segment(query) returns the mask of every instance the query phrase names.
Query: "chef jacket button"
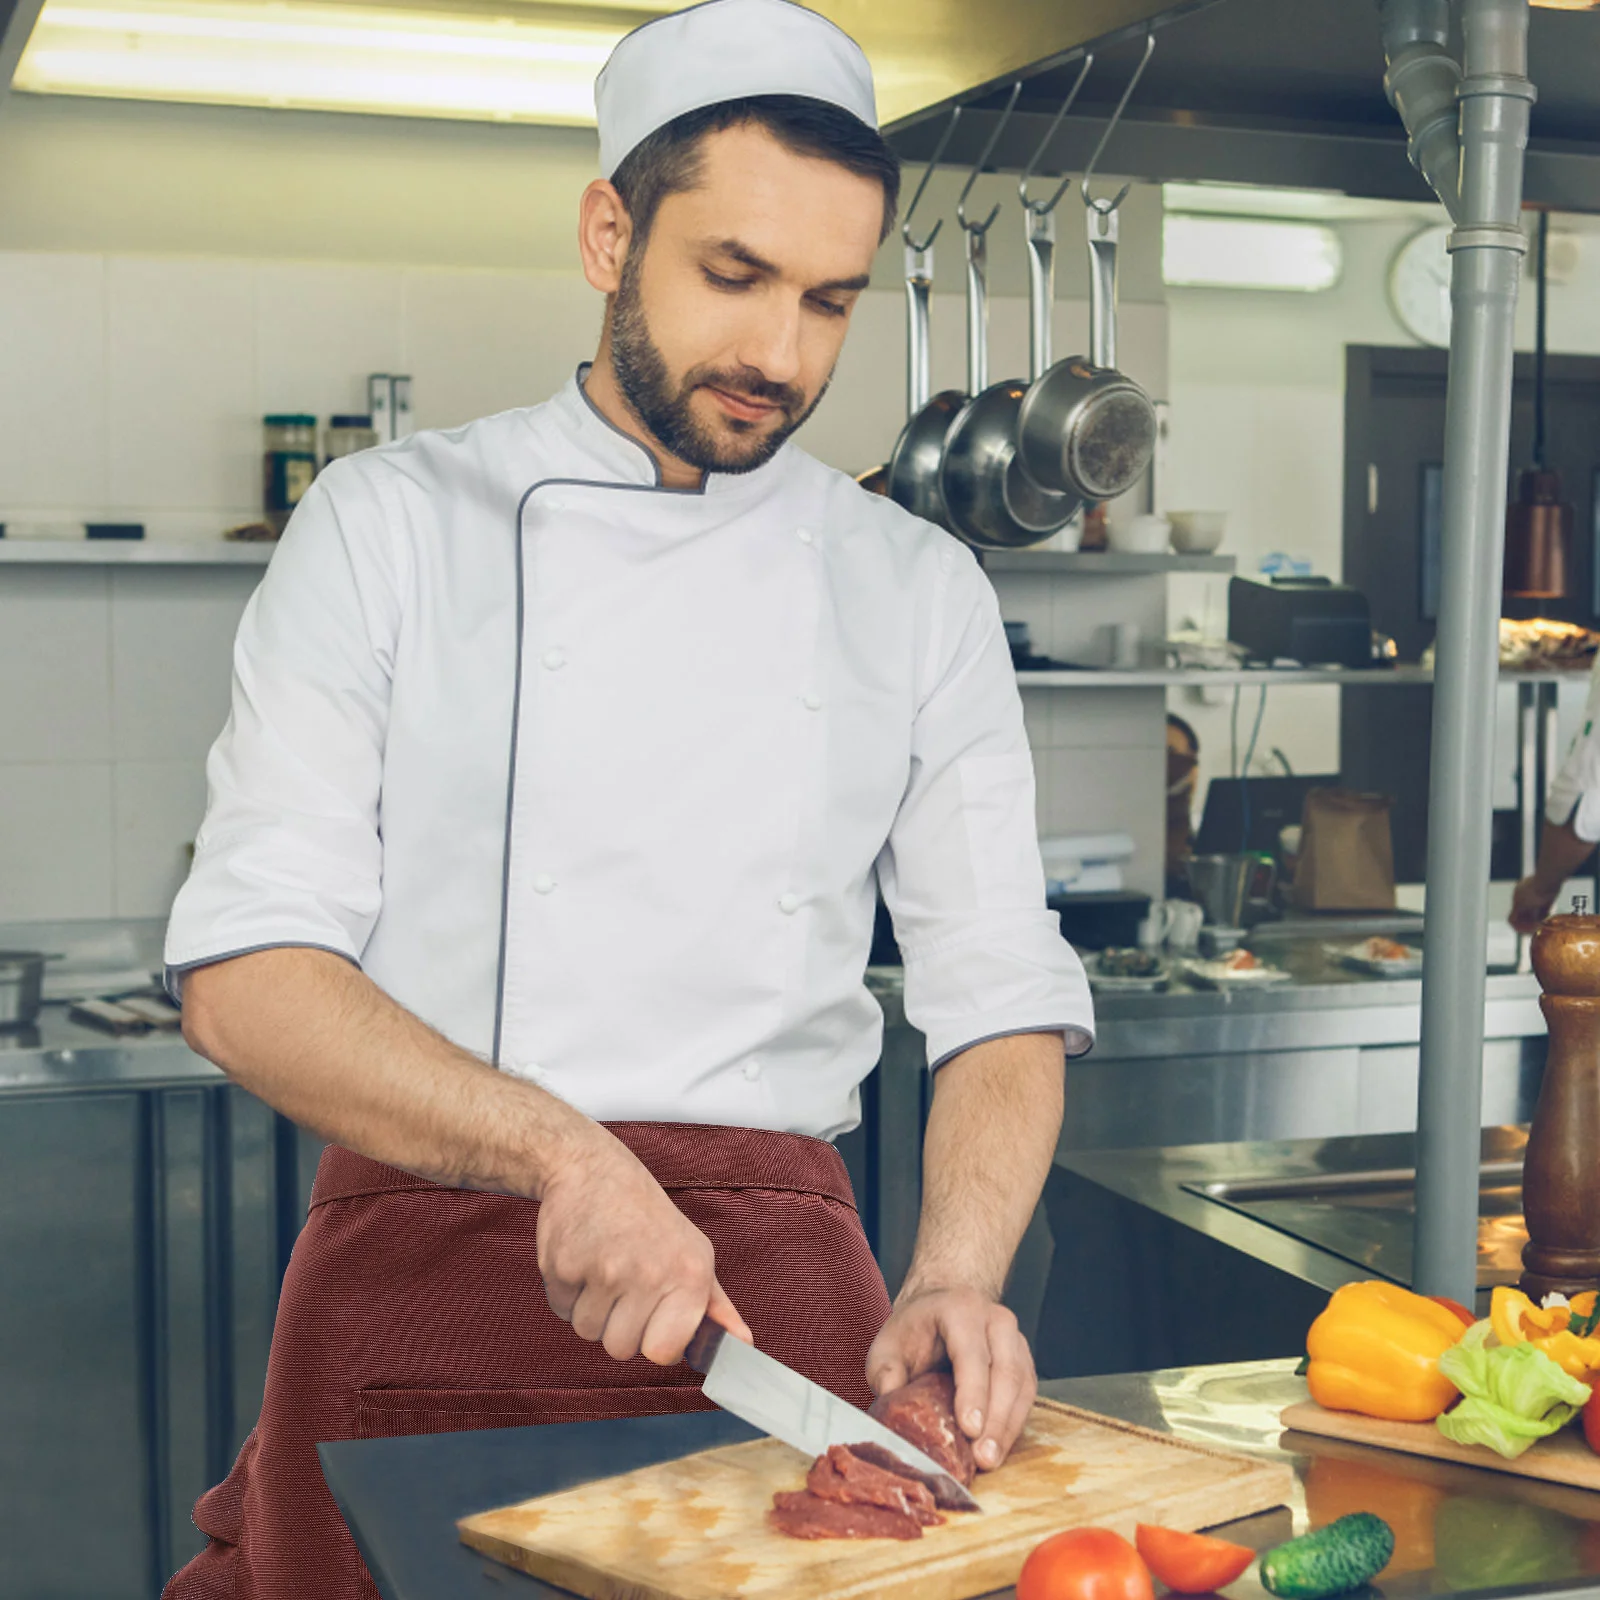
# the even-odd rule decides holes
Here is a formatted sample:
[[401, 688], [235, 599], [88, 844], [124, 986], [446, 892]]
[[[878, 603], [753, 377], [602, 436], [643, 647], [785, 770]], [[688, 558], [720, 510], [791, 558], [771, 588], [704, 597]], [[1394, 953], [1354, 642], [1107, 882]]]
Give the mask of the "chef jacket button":
[[810, 529], [806, 527], [800, 527], [795, 530], [796, 536], [802, 543], [811, 544], [814, 542], [814, 537]]
[[556, 880], [550, 875], [542, 872], [533, 879], [533, 887], [538, 894], [545, 895], [551, 893], [556, 887]]
[[800, 903], [798, 896], [792, 893], [786, 892], [778, 898], [778, 907], [783, 914], [790, 915], [797, 911]]
[[553, 671], [562, 668], [566, 663], [567, 659], [564, 652], [558, 648], [551, 648], [544, 653], [542, 660], [545, 667]]
[[762, 1070], [761, 1063], [753, 1059], [746, 1062], [741, 1069], [743, 1077], [749, 1081], [754, 1081], [759, 1078]]
[[804, 707], [811, 711], [817, 711], [821, 709], [823, 703], [821, 698], [813, 693], [808, 693], [803, 698]]

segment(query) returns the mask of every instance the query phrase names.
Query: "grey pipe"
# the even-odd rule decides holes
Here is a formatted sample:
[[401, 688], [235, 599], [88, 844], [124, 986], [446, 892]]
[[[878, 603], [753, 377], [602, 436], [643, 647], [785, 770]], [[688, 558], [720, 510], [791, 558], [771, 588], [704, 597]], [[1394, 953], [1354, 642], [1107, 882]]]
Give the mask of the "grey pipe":
[[1457, 97], [1462, 70], [1446, 48], [1449, 16], [1447, 0], [1383, 0], [1381, 7], [1387, 67], [1384, 79], [1385, 92], [1407, 129], [1409, 158], [1435, 191], [1453, 220], [1460, 220], [1460, 150]]
[[934, 258], [931, 240], [921, 249], [908, 242], [905, 248], [905, 280], [908, 322], [907, 415], [913, 418], [927, 403], [931, 394], [931, 347], [930, 314], [934, 269]]
[[1457, 226], [1450, 237], [1452, 324], [1445, 432], [1441, 584], [1434, 692], [1417, 1146], [1417, 1182], [1413, 1285], [1419, 1292], [1447, 1294], [1472, 1305], [1477, 1283], [1477, 1216], [1491, 800], [1488, 778], [1493, 752], [1492, 706], [1498, 670], [1498, 625], [1509, 444], [1514, 314], [1524, 241], [1519, 224], [1523, 159], [1533, 87], [1526, 78], [1527, 0], [1461, 0], [1465, 46], [1459, 117], [1460, 181]]

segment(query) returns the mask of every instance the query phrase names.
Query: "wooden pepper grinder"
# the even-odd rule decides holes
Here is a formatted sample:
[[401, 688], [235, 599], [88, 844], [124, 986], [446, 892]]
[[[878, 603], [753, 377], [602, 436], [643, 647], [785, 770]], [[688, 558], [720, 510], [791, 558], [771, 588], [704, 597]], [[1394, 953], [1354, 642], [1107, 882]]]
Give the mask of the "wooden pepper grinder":
[[1523, 1206], [1529, 1239], [1523, 1250], [1524, 1271], [1519, 1287], [1536, 1301], [1554, 1290], [1569, 1295], [1600, 1287], [1600, 917], [1575, 914], [1550, 917], [1536, 931], [1531, 946], [1532, 966], [1542, 988], [1541, 1005], [1548, 1027], [1548, 1056], [1525, 1156]]

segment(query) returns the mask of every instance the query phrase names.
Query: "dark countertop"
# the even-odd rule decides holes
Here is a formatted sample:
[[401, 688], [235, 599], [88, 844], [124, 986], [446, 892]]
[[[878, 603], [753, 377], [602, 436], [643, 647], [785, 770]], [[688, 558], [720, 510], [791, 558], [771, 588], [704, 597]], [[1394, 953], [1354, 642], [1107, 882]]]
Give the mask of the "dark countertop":
[[[1306, 1395], [1289, 1359], [1054, 1381], [1040, 1387], [1053, 1398], [1186, 1438], [1292, 1464], [1297, 1477], [1292, 1506], [1228, 1525], [1224, 1536], [1262, 1550], [1355, 1509], [1376, 1509], [1394, 1527], [1398, 1550], [1376, 1593], [1389, 1600], [1446, 1593], [1592, 1595], [1600, 1591], [1600, 1493], [1283, 1432], [1276, 1421], [1281, 1409]], [[750, 1436], [752, 1431], [724, 1413], [339, 1443], [320, 1446], [326, 1474], [385, 1600], [482, 1600], [493, 1595], [558, 1597], [566, 1594], [460, 1546], [453, 1527], [457, 1517]], [[1262, 1600], [1254, 1569], [1228, 1590], [1233, 1600]]]

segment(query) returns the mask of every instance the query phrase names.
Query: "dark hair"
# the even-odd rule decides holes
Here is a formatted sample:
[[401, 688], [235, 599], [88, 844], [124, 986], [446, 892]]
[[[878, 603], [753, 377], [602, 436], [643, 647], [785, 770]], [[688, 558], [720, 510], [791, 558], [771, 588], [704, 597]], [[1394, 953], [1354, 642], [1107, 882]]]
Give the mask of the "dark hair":
[[884, 207], [880, 240], [888, 235], [895, 221], [900, 185], [900, 165], [897, 157], [879, 133], [850, 113], [825, 101], [796, 95], [760, 95], [728, 101], [684, 113], [648, 135], [624, 157], [611, 179], [629, 212], [638, 241], [647, 239], [658, 207], [667, 196], [694, 188], [700, 179], [700, 143], [706, 135], [739, 125], [757, 123], [795, 154], [830, 161], [857, 175], [878, 180], [883, 187]]

